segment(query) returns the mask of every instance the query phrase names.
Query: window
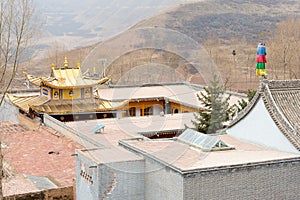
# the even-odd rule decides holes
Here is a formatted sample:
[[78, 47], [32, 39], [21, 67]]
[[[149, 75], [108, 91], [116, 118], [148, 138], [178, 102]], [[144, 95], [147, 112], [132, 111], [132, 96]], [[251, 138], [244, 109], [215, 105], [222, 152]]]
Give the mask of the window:
[[144, 116], [151, 115], [153, 115], [153, 108], [151, 107], [147, 107], [149, 108], [145, 108], [144, 111]]
[[137, 108], [133, 107], [129, 109], [129, 116], [136, 116], [136, 109]]
[[54, 94], [54, 98], [57, 98], [58, 96], [58, 91], [55, 91]]

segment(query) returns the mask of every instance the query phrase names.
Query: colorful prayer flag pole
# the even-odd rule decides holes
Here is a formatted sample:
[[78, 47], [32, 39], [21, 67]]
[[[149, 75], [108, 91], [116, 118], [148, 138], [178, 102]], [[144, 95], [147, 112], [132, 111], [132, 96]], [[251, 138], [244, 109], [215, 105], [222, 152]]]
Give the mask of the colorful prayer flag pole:
[[256, 61], [257, 62], [256, 67], [256, 75], [259, 76], [263, 76], [265, 77], [267, 75], [265, 71], [265, 66], [267, 62], [266, 57], [266, 49], [265, 44], [261, 43], [259, 43], [257, 48], [257, 52]]

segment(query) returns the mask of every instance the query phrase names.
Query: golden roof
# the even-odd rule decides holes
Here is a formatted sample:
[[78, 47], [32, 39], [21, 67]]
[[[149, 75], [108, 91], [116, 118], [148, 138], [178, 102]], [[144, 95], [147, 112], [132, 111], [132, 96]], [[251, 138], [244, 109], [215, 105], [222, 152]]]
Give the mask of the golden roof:
[[29, 108], [39, 113], [56, 114], [69, 114], [73, 113], [92, 112], [108, 111], [115, 110], [119, 109], [125, 106], [129, 101], [118, 101], [114, 102], [97, 99], [84, 99], [62, 100], [48, 100], [48, 98], [41, 96], [18, 97], [10, 94], [8, 95], [11, 102], [25, 112], [29, 113]]
[[27, 113], [29, 113], [30, 104], [31, 105], [42, 105], [48, 101], [50, 100], [47, 97], [38, 95], [26, 96], [17, 96], [9, 94], [7, 94], [7, 95], [12, 103], [18, 107], [23, 111]]
[[33, 84], [38, 86], [42, 86], [43, 85], [48, 86], [52, 88], [63, 89], [70, 89], [79, 88], [90, 87], [98, 85], [103, 84], [109, 80], [110, 76], [105, 77], [99, 80], [93, 80], [89, 78], [85, 77], [83, 77], [81, 71], [80, 64], [76, 65], [78, 66], [74, 68], [69, 68], [67, 59], [65, 57], [64, 67], [60, 68], [55, 68], [54, 64], [52, 67], [51, 77], [35, 77], [24, 72], [25, 77]]

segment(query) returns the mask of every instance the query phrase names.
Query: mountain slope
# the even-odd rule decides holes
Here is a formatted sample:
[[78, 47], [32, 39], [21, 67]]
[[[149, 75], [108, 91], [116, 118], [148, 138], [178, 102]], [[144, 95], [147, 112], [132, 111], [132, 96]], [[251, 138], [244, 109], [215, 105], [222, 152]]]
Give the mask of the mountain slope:
[[55, 41], [64, 44], [65, 49], [71, 49], [92, 44], [109, 38], [120, 33], [140, 21], [156, 14], [164, 10], [184, 2], [188, 2], [191, 0], [129, 0], [125, 1], [121, 0], [63, 0], [65, 1], [57, 0], [34, 0], [38, 17], [41, 21], [42, 25], [42, 35], [37, 43], [39, 44], [51, 46]]
[[[258, 80], [253, 73], [253, 63], [255, 63], [255, 52], [256, 44], [261, 41], [267, 41], [272, 34], [277, 23], [290, 17], [299, 17], [300, 11], [300, 1], [289, 0], [285, 1], [257, 0], [250, 0], [246, 1], [238, 0], [225, 1], [221, 0], [210, 0], [186, 4], [182, 4], [168, 11], [139, 22], [128, 30], [108, 40], [101, 43], [92, 51], [84, 62], [84, 67], [92, 69], [96, 68], [99, 73], [103, 73], [105, 65], [108, 67], [107, 71], [111, 74], [116, 77], [115, 81], [120, 80], [125, 76], [129, 79], [127, 73], [139, 68], [139, 63], [151, 63], [156, 62], [152, 57], [150, 48], [157, 48], [165, 53], [155, 54], [160, 65], [169, 62], [168, 58], [164, 61], [160, 59], [171, 53], [178, 56], [175, 60], [182, 58], [181, 62], [187, 61], [192, 64], [203, 63], [207, 66], [215, 65], [222, 74], [224, 79], [229, 81], [236, 89], [240, 89], [239, 83], [249, 80], [254, 83], [250, 88], [256, 88]], [[219, 43], [216, 49], [207, 52], [211, 57], [201, 55], [190, 59], [191, 52], [195, 50], [194, 46], [205, 46], [208, 39], [212, 39], [212, 43]], [[185, 81], [198, 80], [200, 75], [193, 74], [185, 75], [189, 72], [184, 70], [185, 66], [176, 66], [175, 71], [183, 71]], [[160, 80], [153, 80], [146, 76], [137, 78], [147, 83], [156, 82], [165, 82], [172, 81], [171, 76], [165, 76]], [[145, 49], [145, 53], [140, 53], [138, 58], [133, 57], [135, 51], [141, 52], [141, 49]], [[232, 40], [242, 41], [243, 45], [235, 44], [231, 46]], [[107, 60], [106, 65], [99, 63], [99, 58]], [[236, 49], [238, 53], [234, 58], [232, 55], [232, 49]], [[195, 42], [188, 46], [187, 43], [192, 40]], [[130, 82], [139, 83], [145, 83], [132, 80]], [[237, 70], [242, 70], [243, 81], [241, 79], [241, 72]], [[172, 68], [167, 74], [173, 74]], [[202, 59], [210, 59], [210, 61], [206, 61]], [[197, 70], [203, 74], [203, 71]]]
[[299, 17], [300, 13], [300, 2], [295, 0], [279, 1], [281, 0], [250, 0], [246, 1], [236, 0], [227, 1], [219, 0], [214, 0], [210, 1], [206, 1], [182, 5], [173, 10], [140, 22], [134, 28], [146, 27], [156, 25], [160, 26], [181, 32], [200, 42], [204, 41], [209, 37], [213, 36], [227, 41], [233, 37], [243, 38], [249, 42], [256, 42], [261, 39], [266, 39], [272, 32], [277, 22], [281, 21], [289, 17]]

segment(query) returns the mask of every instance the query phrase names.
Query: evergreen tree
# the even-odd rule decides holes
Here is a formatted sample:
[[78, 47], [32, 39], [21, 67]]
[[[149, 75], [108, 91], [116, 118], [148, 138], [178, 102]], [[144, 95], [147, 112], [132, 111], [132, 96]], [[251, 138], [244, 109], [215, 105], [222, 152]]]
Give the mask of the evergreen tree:
[[237, 110], [239, 112], [245, 108], [248, 104], [247, 101], [246, 101], [244, 99], [238, 100], [237, 104], [238, 102], [237, 106], [236, 104]]
[[224, 99], [225, 88], [222, 86], [220, 86], [217, 76], [215, 75], [212, 82], [210, 86], [204, 88], [204, 91], [197, 95], [198, 99], [203, 105], [205, 109], [199, 111], [198, 113], [194, 114], [195, 118], [192, 122], [197, 130], [200, 132], [209, 134], [214, 133], [218, 130], [224, 128], [224, 122], [229, 121], [229, 116], [233, 114], [233, 106], [229, 106], [230, 95]]
[[248, 102], [250, 102], [252, 100], [256, 93], [256, 90], [248, 90], [247, 96], [248, 98]]
[[238, 110], [238, 112], [239, 112], [244, 109], [253, 98], [255, 96], [256, 92], [255, 90], [248, 90], [247, 96], [248, 98], [248, 102], [244, 101], [246, 100], [242, 99], [238, 101], [238, 105], [236, 105], [236, 106]]

